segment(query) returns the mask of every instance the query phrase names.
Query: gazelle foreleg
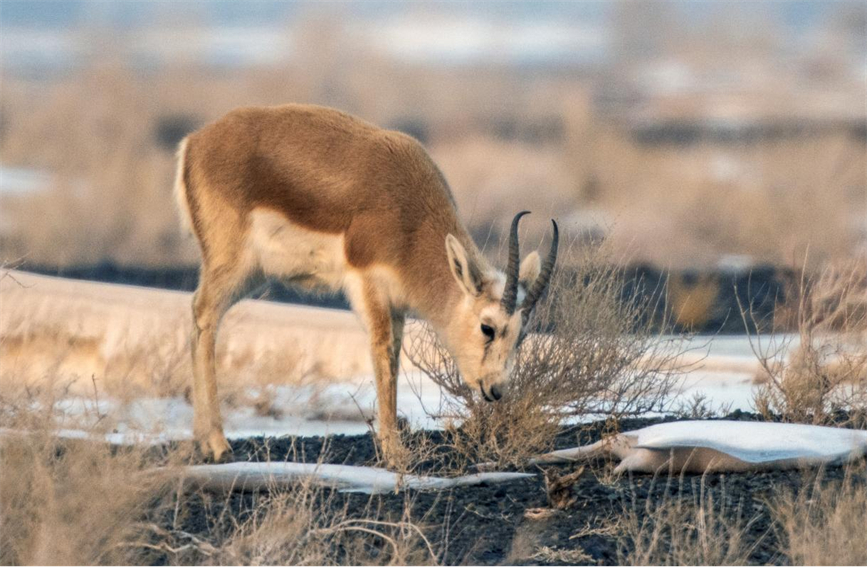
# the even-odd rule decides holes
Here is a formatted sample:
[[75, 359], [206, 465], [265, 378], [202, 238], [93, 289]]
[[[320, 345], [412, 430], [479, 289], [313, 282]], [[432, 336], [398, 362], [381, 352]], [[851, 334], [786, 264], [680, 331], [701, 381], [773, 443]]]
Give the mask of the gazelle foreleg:
[[394, 429], [399, 433], [399, 429], [397, 421], [397, 409], [396, 405], [397, 395], [397, 385], [399, 374], [399, 368], [404, 330], [405, 316], [404, 312], [392, 311], [391, 314], [392, 338], [392, 347], [390, 353], [390, 373], [389, 380], [390, 394], [388, 399], [391, 401], [391, 407], [385, 408], [391, 416], [395, 417]]
[[385, 298], [380, 295], [378, 287], [372, 281], [365, 281], [349, 295], [354, 308], [362, 320], [369, 333], [372, 362], [376, 386], [379, 424], [378, 435], [384, 456], [390, 465], [399, 465], [403, 451], [397, 425], [397, 380], [404, 323], [404, 314], [393, 311]]
[[[403, 336], [404, 332], [405, 316], [404, 312], [392, 311], [391, 316], [391, 320], [393, 340], [390, 363], [391, 363], [391, 372], [395, 389], [397, 384], [397, 379], [399, 372], [399, 367]], [[396, 401], [396, 393], [395, 398]]]

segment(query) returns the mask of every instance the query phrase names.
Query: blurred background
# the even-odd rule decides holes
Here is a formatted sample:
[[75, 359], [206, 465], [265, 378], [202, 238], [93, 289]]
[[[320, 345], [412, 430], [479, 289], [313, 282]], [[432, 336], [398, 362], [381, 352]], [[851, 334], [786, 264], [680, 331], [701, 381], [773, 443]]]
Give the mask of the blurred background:
[[573, 235], [610, 244], [613, 262], [677, 271], [747, 270], [756, 266], [793, 268], [867, 256], [867, 4], [861, 1], [689, 2], [366, 2], [198, 1], [4, 0], [0, 6], [0, 240], [3, 261], [67, 271], [84, 265], [149, 270], [196, 266], [197, 246], [181, 236], [171, 195], [175, 146], [185, 134], [239, 106], [304, 102], [338, 107], [380, 125], [407, 132], [424, 143], [449, 180], [463, 218], [480, 244], [498, 242], [514, 212], [526, 208], [537, 212], [527, 224], [529, 238], [541, 239], [552, 215]]

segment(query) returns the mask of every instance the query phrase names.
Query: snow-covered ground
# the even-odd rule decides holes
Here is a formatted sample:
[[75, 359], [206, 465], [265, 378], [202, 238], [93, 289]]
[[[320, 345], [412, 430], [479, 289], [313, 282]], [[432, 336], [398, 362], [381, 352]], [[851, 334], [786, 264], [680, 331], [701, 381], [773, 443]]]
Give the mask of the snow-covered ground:
[[[188, 379], [187, 353], [183, 352], [188, 325], [190, 294], [117, 285], [66, 280], [16, 272], [1, 282], [3, 308], [0, 312], [0, 347], [4, 365], [0, 377], [5, 387], [64, 372], [78, 378], [54, 407], [62, 417], [60, 426], [75, 429], [98, 423], [108, 432], [153, 432], [174, 439], [189, 437], [193, 410], [181, 393]], [[249, 383], [220, 385], [236, 387], [223, 411], [227, 436], [357, 434], [369, 431], [369, 420], [374, 417], [375, 391], [369, 365], [366, 336], [351, 313], [247, 300], [230, 313], [221, 332], [225, 334], [224, 361], [238, 377], [254, 377], [263, 370], [258, 361], [296, 352], [301, 368], [318, 370], [310, 378], [265, 384]], [[755, 377], [759, 368], [748, 338], [740, 336], [690, 338], [681, 345], [687, 353], [681, 362], [690, 367], [672, 398], [674, 409], [699, 397], [713, 410], [750, 410]], [[441, 393], [435, 385], [404, 361], [405, 372], [399, 381], [398, 411], [416, 427], [435, 428], [442, 424], [430, 415], [440, 413]], [[154, 347], [153, 357], [159, 361], [168, 356], [177, 362], [167, 369], [148, 367], [146, 372], [116, 371], [135, 357], [128, 356], [135, 343], [172, 344], [173, 348]], [[179, 382], [167, 394], [163, 374]], [[266, 408], [249, 402], [267, 396]], [[63, 345], [63, 361], [56, 361], [58, 344]], [[51, 340], [36, 340], [47, 333]]]
[[[700, 396], [714, 410], [750, 410], [756, 375], [760, 369], [758, 362], [747, 336], [698, 336], [690, 339], [683, 344], [687, 352], [682, 363], [689, 365], [689, 369], [683, 377], [681, 383], [673, 395], [685, 404]], [[790, 337], [777, 337], [776, 342], [786, 342]]]
[[615, 472], [632, 471], [653, 473], [670, 466], [692, 472], [763, 470], [794, 468], [802, 466], [850, 462], [862, 458], [867, 452], [867, 431], [804, 424], [719, 420], [709, 421], [705, 420], [662, 423], [636, 430], [628, 431], [586, 446], [554, 451], [537, 457], [534, 463], [550, 463], [578, 461], [605, 454], [621, 461]]
[[[278, 387], [271, 393], [273, 397], [271, 405], [275, 410], [271, 415], [263, 415], [253, 407], [224, 406], [223, 416], [226, 435], [232, 439], [262, 436], [300, 435], [305, 436], [340, 434], [363, 434], [370, 430], [369, 419], [375, 416], [375, 389], [372, 377], [359, 377], [355, 382], [342, 382], [321, 387]], [[191, 405], [182, 397], [138, 398], [124, 401], [105, 399], [96, 402], [93, 398], [73, 397], [57, 401], [54, 408], [61, 417], [61, 425], [70, 430], [93, 427], [98, 423], [105, 424], [110, 432], [120, 435], [112, 437], [112, 441], [123, 442], [125, 433], [136, 439], [144, 431], [162, 440], [190, 438], [193, 413]], [[435, 413], [441, 402], [440, 392], [434, 384], [417, 375], [402, 377], [399, 386], [398, 403], [399, 413], [418, 427], [429, 429], [438, 428], [439, 422], [428, 414]]]
[[[369, 420], [375, 417], [375, 388], [372, 375], [357, 375], [348, 380], [322, 385], [297, 387], [279, 386], [270, 391], [272, 412], [264, 416], [252, 406], [224, 407], [225, 432], [229, 438], [243, 438], [255, 436], [361, 434], [370, 430]], [[717, 411], [752, 410], [752, 399], [758, 367], [746, 337], [718, 337], [711, 339], [699, 337], [690, 340], [691, 356], [695, 357], [694, 367], [684, 375], [680, 384], [672, 393], [672, 409], [688, 405], [698, 396], [709, 409]], [[181, 439], [189, 438], [193, 409], [183, 397], [146, 397], [122, 401], [103, 399], [97, 403], [90, 397], [74, 397], [57, 402], [56, 409], [70, 418], [70, 424], [86, 425], [111, 415], [112, 430], [119, 433], [148, 431], [159, 432], [161, 438]], [[415, 427], [429, 429], [441, 427], [442, 423], [433, 416], [438, 414], [444, 400], [438, 387], [418, 371], [408, 371], [401, 376], [398, 391], [398, 412]]]

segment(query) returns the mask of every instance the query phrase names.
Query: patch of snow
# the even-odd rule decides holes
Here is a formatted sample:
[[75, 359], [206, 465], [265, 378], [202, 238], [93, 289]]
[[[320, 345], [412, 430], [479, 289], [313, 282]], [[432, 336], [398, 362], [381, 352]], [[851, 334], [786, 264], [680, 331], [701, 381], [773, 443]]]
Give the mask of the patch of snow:
[[627, 433], [636, 437], [635, 447], [663, 450], [679, 447], [702, 447], [716, 450], [749, 463], [759, 463], [795, 459], [817, 459], [823, 462], [836, 462], [853, 456], [857, 458], [867, 452], [867, 431], [799, 424], [718, 420], [720, 421], [684, 421], [659, 424]]
[[[274, 414], [264, 415], [249, 406], [223, 406], [224, 433], [230, 439], [242, 439], [252, 437], [352, 435], [366, 434], [370, 429], [367, 421], [376, 417], [375, 383], [372, 376], [364, 375], [347, 382], [305, 387], [278, 386], [268, 393]], [[143, 433], [160, 436], [166, 440], [192, 439], [193, 407], [182, 397], [142, 397], [123, 402], [107, 398], [96, 400], [83, 397], [67, 397], [55, 403], [54, 410], [61, 417], [59, 425], [67, 430], [93, 431], [108, 424], [117, 442], [129, 433], [133, 438]], [[407, 373], [400, 376], [398, 392], [398, 413], [416, 429], [441, 429], [442, 423], [428, 414], [437, 412], [442, 401], [439, 388], [419, 373]], [[250, 389], [251, 398], [255, 398], [256, 390]]]
[[572, 22], [544, 21], [507, 24], [473, 18], [438, 16], [431, 14], [414, 14], [393, 18], [381, 25], [360, 30], [375, 47], [393, 57], [413, 62], [460, 64], [484, 61], [515, 62], [540, 61], [554, 61], [566, 58], [573, 60], [592, 57], [601, 53], [606, 48], [606, 37], [598, 27]]
[[198, 465], [185, 468], [185, 478], [205, 488], [225, 490], [249, 490], [288, 485], [307, 478], [319, 484], [337, 487], [343, 492], [357, 492], [369, 494], [381, 494], [406, 489], [431, 491], [478, 484], [510, 481], [534, 476], [533, 474], [500, 472], [475, 474], [452, 478], [397, 474], [381, 468], [328, 464], [285, 462], [238, 462], [216, 465]]
[[52, 177], [48, 172], [42, 170], [23, 168], [5, 166], [0, 163], [0, 196], [9, 195], [26, 195], [46, 190], [51, 185]]
[[[739, 472], [797, 468], [807, 466], [841, 464], [863, 458], [867, 451], [867, 431], [809, 425], [718, 420], [720, 421], [684, 421], [659, 424], [633, 431], [624, 432], [589, 445], [556, 451], [535, 457], [530, 463], [552, 463], [580, 461], [606, 454], [621, 461], [614, 472], [628, 471], [654, 473], [664, 470], [700, 473], [712, 472]], [[490, 468], [490, 462], [479, 466], [484, 470]]]
[[714, 410], [733, 410], [751, 411], [753, 407], [753, 396], [755, 387], [752, 376], [738, 372], [694, 372], [686, 375], [671, 399], [672, 402], [689, 401], [698, 396]]
[[[131, 431], [118, 431], [102, 434], [98, 434], [81, 429], [59, 429], [53, 434], [60, 439], [77, 440], [102, 441], [112, 445], [123, 445], [127, 446], [138, 445], [154, 446], [164, 444], [173, 440], [183, 439], [184, 437], [175, 438], [167, 434], [153, 434]], [[0, 428], [0, 438], [8, 438], [35, 435], [33, 431], [8, 428]]]

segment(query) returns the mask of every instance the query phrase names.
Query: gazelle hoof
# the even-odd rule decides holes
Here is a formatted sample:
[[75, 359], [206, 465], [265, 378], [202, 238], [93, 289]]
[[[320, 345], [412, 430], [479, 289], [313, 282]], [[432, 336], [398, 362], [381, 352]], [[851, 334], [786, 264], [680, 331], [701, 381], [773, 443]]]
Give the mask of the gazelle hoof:
[[381, 444], [382, 457], [385, 462], [388, 469], [395, 470], [403, 470], [408, 466], [410, 454], [409, 450], [398, 440], [383, 440]]
[[231, 454], [232, 450], [222, 431], [212, 431], [203, 438], [199, 438], [198, 446], [200, 451], [205, 459], [212, 462], [217, 463], [228, 461]]

